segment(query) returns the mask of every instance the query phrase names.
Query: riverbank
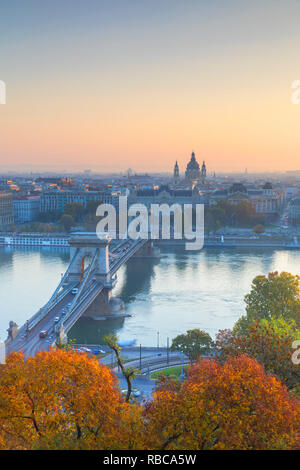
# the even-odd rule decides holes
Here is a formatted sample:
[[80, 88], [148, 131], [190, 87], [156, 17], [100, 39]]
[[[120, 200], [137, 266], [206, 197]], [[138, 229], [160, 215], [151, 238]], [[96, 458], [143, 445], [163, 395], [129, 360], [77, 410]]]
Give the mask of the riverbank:
[[[250, 248], [262, 247], [278, 249], [293, 249], [300, 250], [300, 237], [279, 235], [270, 233], [259, 235], [221, 235], [205, 237], [204, 247], [223, 248], [249, 247]], [[0, 245], [9, 246], [40, 246], [63, 247], [69, 247], [70, 234], [64, 233], [55, 234], [53, 233], [46, 234], [40, 233], [6, 233], [0, 235]], [[173, 239], [166, 240], [154, 240], [155, 246], [169, 246], [180, 247], [191, 241], [184, 239], [177, 240]]]
[[[249, 248], [258, 248], [289, 249], [293, 249], [300, 250], [300, 246], [299, 242], [294, 240], [289, 237], [262, 237], [264, 238], [256, 237], [238, 237], [229, 236], [227, 237], [211, 237], [205, 238], [204, 243], [204, 248], [238, 248], [242, 247]], [[184, 247], [186, 243], [188, 243], [191, 241], [183, 239], [179, 240], [169, 239], [171, 240], [159, 240], [155, 241], [155, 245], [161, 246]]]

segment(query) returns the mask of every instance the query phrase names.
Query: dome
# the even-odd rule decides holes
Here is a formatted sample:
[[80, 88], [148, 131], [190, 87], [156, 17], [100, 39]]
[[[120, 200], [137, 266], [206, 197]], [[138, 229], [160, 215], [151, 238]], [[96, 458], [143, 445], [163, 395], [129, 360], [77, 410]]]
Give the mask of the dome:
[[271, 183], [270, 182], [266, 182], [263, 187], [264, 190], [269, 190], [273, 189], [273, 187]]
[[229, 190], [229, 193], [235, 193], [239, 192], [242, 193], [247, 193], [247, 190], [245, 186], [241, 183], [233, 183]]
[[197, 161], [196, 160], [194, 152], [192, 152], [190, 161], [187, 165], [187, 170], [199, 170], [199, 165]]

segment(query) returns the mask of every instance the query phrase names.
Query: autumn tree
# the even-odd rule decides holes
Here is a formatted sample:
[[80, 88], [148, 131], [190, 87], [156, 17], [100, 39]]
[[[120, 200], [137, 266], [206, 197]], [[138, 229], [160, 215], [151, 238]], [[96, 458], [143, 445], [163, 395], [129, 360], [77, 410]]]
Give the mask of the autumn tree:
[[286, 272], [272, 272], [266, 276], [262, 275], [256, 276], [252, 282], [251, 291], [245, 296], [246, 310], [246, 315], [240, 318], [236, 324], [235, 329], [241, 334], [249, 331], [250, 324], [263, 319], [270, 320], [281, 316], [285, 319], [294, 319], [300, 328], [300, 296], [299, 277]]
[[222, 365], [213, 359], [200, 359], [190, 368], [187, 381], [177, 386], [177, 390], [172, 390], [169, 384], [162, 384], [155, 393], [153, 400], [146, 405], [144, 413], [147, 421], [147, 436], [149, 449], [191, 449], [195, 450], [206, 449], [288, 449], [297, 447], [297, 432], [299, 432], [299, 415], [300, 405], [298, 400], [290, 398], [286, 389], [275, 376], [266, 373], [263, 367], [254, 360], [243, 355], [236, 358], [229, 359]]
[[263, 225], [261, 224], [257, 224], [257, 225], [253, 227], [253, 232], [257, 234], [261, 234], [265, 232], [265, 229]]
[[0, 435], [2, 439], [1, 447], [7, 449], [68, 448], [118, 448], [120, 438], [119, 433], [123, 415], [127, 416], [126, 406], [118, 390], [116, 379], [109, 369], [98, 362], [96, 358], [88, 356], [86, 353], [80, 354], [70, 350], [50, 349], [25, 360], [22, 353], [15, 353], [9, 356], [5, 365], [0, 370]]
[[289, 390], [297, 390], [300, 384], [300, 370], [299, 365], [293, 363], [292, 358], [293, 351], [292, 346], [293, 342], [300, 339], [300, 330], [297, 328], [294, 320], [287, 321], [282, 317], [269, 320], [263, 320], [250, 325], [249, 330], [246, 334], [241, 335], [234, 331], [227, 330], [225, 335], [223, 330], [217, 334], [215, 343], [217, 356], [218, 360], [222, 361], [229, 357], [238, 356], [244, 353], [256, 359], [259, 363], [263, 365], [267, 371], [274, 374], [286, 385]]
[[206, 355], [210, 353], [213, 342], [209, 334], [206, 332], [199, 329], [195, 329], [191, 330], [187, 330], [186, 334], [182, 334], [177, 336], [172, 340], [172, 344], [170, 349], [173, 351], [180, 351], [186, 355], [191, 361], [195, 361], [199, 356]]

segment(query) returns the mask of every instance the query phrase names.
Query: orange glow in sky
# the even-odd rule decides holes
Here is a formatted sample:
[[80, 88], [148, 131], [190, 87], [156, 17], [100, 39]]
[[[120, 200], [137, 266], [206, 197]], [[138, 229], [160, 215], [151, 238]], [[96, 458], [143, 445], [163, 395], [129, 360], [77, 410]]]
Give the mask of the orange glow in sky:
[[130, 167], [137, 171], [171, 171], [176, 159], [182, 171], [193, 149], [199, 161], [205, 159], [210, 171], [266, 171], [300, 169], [300, 107], [291, 103], [291, 83], [300, 77], [299, 49], [300, 31], [298, 26], [300, 3], [292, 0], [271, 2], [264, 0], [250, 2], [241, 10], [240, 1], [163, 1], [139, 2], [126, 0], [113, 2], [88, 0], [65, 0], [63, 8], [57, 0], [42, 6], [40, 1], [28, 0], [26, 7], [13, 2], [3, 7], [1, 17], [3, 22], [0, 79], [5, 81], [7, 88], [6, 105], [0, 105], [0, 167], [25, 168], [89, 169], [103, 171], [123, 171]]

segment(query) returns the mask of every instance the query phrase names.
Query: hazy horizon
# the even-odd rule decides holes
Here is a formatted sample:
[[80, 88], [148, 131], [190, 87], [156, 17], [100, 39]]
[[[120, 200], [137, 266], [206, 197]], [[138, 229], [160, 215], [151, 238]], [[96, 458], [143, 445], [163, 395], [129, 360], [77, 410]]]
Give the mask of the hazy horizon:
[[148, 2], [133, 0], [70, 0], [45, 2], [26, 0], [26, 2], [1, 3], [0, 8], [0, 79], [6, 83], [7, 91], [6, 105], [0, 105], [0, 167], [37, 168], [79, 168], [105, 172], [124, 172], [129, 167], [138, 172], [171, 172], [177, 159], [182, 173], [193, 150], [199, 163], [205, 160], [209, 172], [255, 172], [297, 170], [300, 150], [299, 128], [300, 106], [291, 104], [291, 83], [300, 78], [299, 57], [300, 31], [299, 27], [300, 3], [295, 0], [255, 0], [241, 4], [240, 0], [186, 0], [152, 0]]

